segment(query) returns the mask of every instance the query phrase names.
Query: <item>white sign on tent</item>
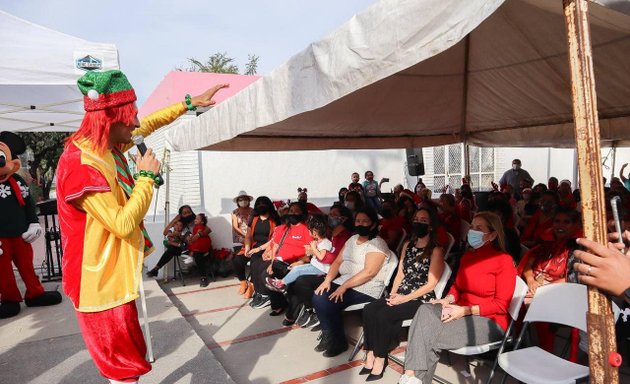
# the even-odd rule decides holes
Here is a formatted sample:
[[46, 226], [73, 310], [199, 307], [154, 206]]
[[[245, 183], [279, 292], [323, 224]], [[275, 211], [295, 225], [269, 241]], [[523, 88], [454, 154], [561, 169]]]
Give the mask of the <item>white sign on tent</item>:
[[34, 132], [75, 131], [79, 126], [83, 117], [83, 97], [76, 85], [76, 80], [89, 70], [106, 70], [119, 69], [118, 53], [115, 45], [91, 42], [37, 25], [0, 11], [0, 130], [26, 132]]

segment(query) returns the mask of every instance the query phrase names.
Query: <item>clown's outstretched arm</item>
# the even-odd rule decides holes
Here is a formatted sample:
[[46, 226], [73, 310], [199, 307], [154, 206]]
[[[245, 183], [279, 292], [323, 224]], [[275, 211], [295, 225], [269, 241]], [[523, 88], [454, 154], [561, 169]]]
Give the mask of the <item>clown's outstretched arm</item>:
[[138, 227], [149, 209], [153, 193], [154, 180], [148, 177], [140, 176], [137, 180], [131, 196], [125, 205], [121, 207], [111, 191], [105, 192], [95, 192], [89, 193], [74, 202], [75, 206], [84, 211], [90, 216], [97, 220], [100, 224], [117, 237], [124, 239], [129, 238]]
[[[171, 123], [186, 112], [188, 110], [184, 101], [183, 101], [162, 109], [147, 116], [140, 122], [140, 127], [133, 131], [133, 135], [140, 135], [144, 137], [148, 136], [158, 129]], [[197, 96], [191, 98], [191, 102], [194, 107], [207, 107], [216, 103], [212, 98], [221, 89], [229, 87], [229, 84], [217, 84], [203, 93]], [[124, 152], [132, 147], [133, 143], [122, 146], [121, 150]]]

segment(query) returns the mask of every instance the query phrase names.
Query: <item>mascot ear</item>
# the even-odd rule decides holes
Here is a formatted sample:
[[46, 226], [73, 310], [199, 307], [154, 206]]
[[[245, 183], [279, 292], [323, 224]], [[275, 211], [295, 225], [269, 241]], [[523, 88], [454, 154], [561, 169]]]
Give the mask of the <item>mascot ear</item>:
[[302, 188], [300, 187], [299, 186], [297, 190], [299, 194], [300, 193], [302, 192]]
[[11, 151], [12, 159], [16, 159], [18, 154], [19, 155], [23, 154], [26, 150], [26, 145], [22, 138], [15, 134], [7, 131], [2, 131], [4, 132], [0, 132], [0, 142], [4, 143], [8, 146]]
[[305, 193], [307, 193], [307, 188], [304, 188], [303, 191]]

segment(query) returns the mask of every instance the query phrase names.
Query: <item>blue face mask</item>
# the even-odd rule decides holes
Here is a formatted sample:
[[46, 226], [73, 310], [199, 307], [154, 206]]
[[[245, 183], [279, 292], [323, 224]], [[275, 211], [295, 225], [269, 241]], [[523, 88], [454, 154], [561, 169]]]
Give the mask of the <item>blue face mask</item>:
[[483, 240], [484, 232], [479, 231], [471, 229], [468, 232], [467, 238], [468, 242], [472, 248], [477, 249], [478, 249], [485, 244], [485, 241]]

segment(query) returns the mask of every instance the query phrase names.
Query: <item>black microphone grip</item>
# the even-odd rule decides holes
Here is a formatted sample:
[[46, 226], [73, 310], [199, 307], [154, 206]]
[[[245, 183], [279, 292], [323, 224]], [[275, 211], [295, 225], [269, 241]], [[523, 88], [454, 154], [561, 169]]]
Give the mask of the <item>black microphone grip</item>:
[[[132, 139], [138, 150], [142, 156], [144, 156], [147, 150], [147, 146], [144, 142], [144, 138], [140, 135], [135, 135]], [[164, 180], [158, 172], [155, 176], [155, 177], [154, 181], [158, 188], [164, 184]]]

